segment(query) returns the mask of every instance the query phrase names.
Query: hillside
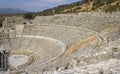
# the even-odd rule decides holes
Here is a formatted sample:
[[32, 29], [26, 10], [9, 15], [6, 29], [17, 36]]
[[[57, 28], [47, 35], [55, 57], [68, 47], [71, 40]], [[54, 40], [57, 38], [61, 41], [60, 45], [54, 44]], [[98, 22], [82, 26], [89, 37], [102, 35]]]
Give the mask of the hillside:
[[[107, 12], [120, 11], [120, 0], [83, 0], [81, 1], [76, 2], [69, 4], [62, 5], [49, 9], [45, 10], [41, 12], [30, 13], [30, 15], [36, 17], [34, 16], [39, 16], [43, 15], [41, 16], [46, 15], [44, 16], [48, 15], [61, 14], [73, 13], [86, 12], [94, 12], [103, 11]], [[0, 8], [0, 19], [1, 21], [4, 20], [4, 17], [9, 16], [22, 16], [27, 15], [23, 13], [27, 13], [28, 12], [23, 10], [17, 9], [5, 8], [7, 9]]]
[[111, 11], [109, 12], [115, 11], [119, 11], [120, 9], [120, 1], [118, 0], [83, 0], [81, 1], [76, 2], [69, 4], [61, 5], [50, 9], [46, 10], [43, 11], [38, 13], [40, 15], [49, 15], [58, 14], [73, 13], [84, 12], [99, 11], [107, 11], [105, 12]]

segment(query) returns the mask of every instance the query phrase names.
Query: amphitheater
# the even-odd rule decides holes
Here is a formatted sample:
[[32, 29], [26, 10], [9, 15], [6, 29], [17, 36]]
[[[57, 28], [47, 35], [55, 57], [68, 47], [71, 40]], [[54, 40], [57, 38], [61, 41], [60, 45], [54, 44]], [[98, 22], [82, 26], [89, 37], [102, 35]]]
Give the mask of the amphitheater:
[[8, 17], [5, 19], [3, 28], [1, 30], [1, 40], [0, 51], [5, 50], [9, 51], [8, 62], [9, 68], [5, 71], [0, 71], [0, 74], [120, 74], [120, 21], [120, 12], [107, 13], [103, 12], [83, 12], [85, 13], [80, 12], [82, 13], [66, 14], [62, 14], [50, 16], [38, 16], [34, 19], [30, 21], [29, 20], [21, 19], [18, 17]]

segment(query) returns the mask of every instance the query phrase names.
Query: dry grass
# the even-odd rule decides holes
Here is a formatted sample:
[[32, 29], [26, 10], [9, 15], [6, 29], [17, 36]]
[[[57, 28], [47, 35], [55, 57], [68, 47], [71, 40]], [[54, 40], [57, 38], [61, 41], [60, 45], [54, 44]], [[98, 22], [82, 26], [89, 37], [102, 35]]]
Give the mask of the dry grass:
[[104, 35], [105, 36], [112, 32], [117, 32], [118, 30], [119, 29], [115, 27], [111, 27], [106, 29], [105, 29], [100, 32], [100, 34]]
[[[82, 48], [83, 48], [93, 45], [94, 43], [97, 39], [95, 36], [90, 36], [92, 35], [88, 36], [82, 40], [79, 41], [74, 44], [71, 45], [66, 51], [63, 55], [63, 57], [65, 57], [76, 51], [77, 49]], [[110, 27], [106, 29], [105, 29], [100, 32], [99, 33], [105, 37], [111, 33], [111, 32], [115, 32], [118, 31], [118, 28], [114, 27]], [[97, 45], [96, 44], [96, 46], [97, 46]]]
[[78, 49], [80, 48], [84, 48], [92, 45], [97, 39], [95, 36], [91, 36], [91, 35], [87, 37], [82, 40], [81, 40], [70, 46], [64, 54], [63, 56], [65, 56], [65, 57], [72, 53]]

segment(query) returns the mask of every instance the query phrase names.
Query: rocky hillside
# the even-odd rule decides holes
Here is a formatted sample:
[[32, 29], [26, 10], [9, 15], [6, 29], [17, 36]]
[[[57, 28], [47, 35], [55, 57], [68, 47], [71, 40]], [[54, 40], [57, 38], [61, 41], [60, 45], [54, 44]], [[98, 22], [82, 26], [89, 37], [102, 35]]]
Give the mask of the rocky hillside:
[[119, 11], [120, 9], [120, 0], [81, 0], [83, 1], [79, 1], [74, 3], [63, 5], [58, 6], [51, 9], [45, 10], [41, 12], [37, 13], [40, 15], [47, 15], [58, 14], [73, 13], [83, 12], [98, 11], [107, 11], [105, 12], [111, 11], [109, 12], [115, 11]]
[[[61, 14], [73, 13], [86, 12], [94, 12], [103, 11], [107, 12], [120, 11], [120, 0], [83, 0], [69, 4], [62, 5], [49, 9], [45, 10], [41, 12], [33, 13], [28, 13], [28, 16], [27, 14], [0, 14], [0, 22], [1, 24], [4, 19], [4, 17], [11, 16], [24, 16], [22, 17], [27, 16], [27, 18], [44, 15], [48, 15]], [[0, 13], [1, 13], [1, 9], [0, 8]], [[13, 10], [16, 11], [18, 10]], [[3, 8], [2, 10], [4, 10]], [[8, 12], [7, 10], [6, 12]]]

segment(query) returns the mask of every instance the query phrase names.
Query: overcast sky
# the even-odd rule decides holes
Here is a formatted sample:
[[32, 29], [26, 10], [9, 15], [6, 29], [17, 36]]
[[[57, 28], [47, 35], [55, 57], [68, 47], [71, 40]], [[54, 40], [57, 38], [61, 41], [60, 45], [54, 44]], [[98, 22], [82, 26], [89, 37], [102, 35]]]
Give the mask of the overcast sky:
[[80, 0], [0, 0], [0, 8], [9, 8], [22, 9], [28, 11], [41, 11], [45, 9], [51, 8], [59, 5], [66, 4], [78, 1]]

